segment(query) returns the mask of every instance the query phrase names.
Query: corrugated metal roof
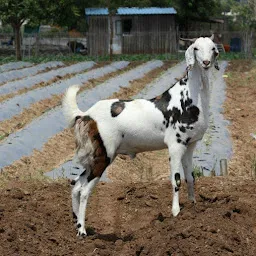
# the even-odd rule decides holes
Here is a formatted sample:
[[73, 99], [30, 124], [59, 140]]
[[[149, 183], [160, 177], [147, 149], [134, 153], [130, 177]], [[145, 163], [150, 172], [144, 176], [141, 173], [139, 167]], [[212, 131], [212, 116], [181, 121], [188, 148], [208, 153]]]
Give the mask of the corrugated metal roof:
[[119, 7], [117, 11], [117, 15], [147, 15], [164, 14], [175, 14], [177, 13], [175, 9], [173, 8], [169, 8], [151, 7], [146, 8], [130, 7], [132, 8], [126, 7]]
[[[134, 7], [130, 7], [132, 8], [126, 7], [121, 7], [117, 9], [117, 11], [116, 15], [147, 15], [166, 14], [177, 14], [176, 10], [174, 8], [170, 8], [150, 7], [144, 8]], [[85, 14], [89, 16], [96, 15], [109, 15], [108, 8], [86, 8], [85, 10]]]
[[110, 14], [108, 12], [108, 8], [85, 8], [85, 15], [106, 15]]

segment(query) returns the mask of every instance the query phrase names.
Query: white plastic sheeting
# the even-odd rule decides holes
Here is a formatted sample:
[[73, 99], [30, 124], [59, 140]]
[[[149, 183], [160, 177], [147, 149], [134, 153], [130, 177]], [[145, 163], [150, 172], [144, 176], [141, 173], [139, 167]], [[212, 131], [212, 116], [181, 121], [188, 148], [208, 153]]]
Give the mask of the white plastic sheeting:
[[[176, 80], [175, 78], [177, 78], [182, 75], [186, 68], [186, 64], [183, 60], [183, 62], [179, 63], [173, 67], [168, 69], [167, 71], [163, 72], [161, 76], [157, 78], [149, 84], [140, 92], [135, 96], [133, 97], [134, 99], [139, 98], [149, 99], [161, 94], [162, 93], [169, 88], [170, 88], [171, 85], [175, 84]], [[60, 177], [64, 177], [73, 178], [85, 170], [83, 170], [80, 165], [76, 164], [76, 159], [74, 159], [64, 163], [58, 167], [47, 173], [46, 172], [46, 176], [48, 176], [54, 179]], [[107, 180], [106, 172], [104, 172], [102, 177], [101, 180]]]
[[230, 122], [226, 120], [222, 114], [223, 110], [222, 106], [225, 100], [226, 94], [225, 92], [226, 86], [225, 82], [222, 76], [227, 66], [227, 62], [223, 60], [220, 64], [220, 71], [215, 70], [213, 74], [211, 85], [210, 113], [209, 118], [209, 127], [204, 136], [202, 140], [197, 145], [194, 156], [194, 165], [200, 168], [203, 172], [205, 176], [209, 176], [211, 171], [214, 170], [216, 173], [216, 175], [220, 175], [220, 159], [230, 159], [232, 155], [232, 144], [229, 132], [227, 128]]
[[164, 72], [161, 76], [152, 82], [147, 86], [139, 93], [133, 98], [144, 98], [149, 99], [157, 96], [161, 94], [177, 82], [176, 78], [179, 78], [183, 73], [186, 69], [186, 65], [185, 61], [183, 61], [174, 66], [175, 67], [170, 68]]
[[109, 65], [80, 74], [76, 75], [70, 79], [62, 80], [52, 84], [49, 86], [43, 87], [30, 91], [25, 94], [18, 95], [4, 102], [0, 103], [0, 110], [1, 108], [0, 117], [0, 121], [8, 119], [22, 112], [26, 108], [27, 108], [32, 104], [41, 100], [49, 98], [54, 95], [57, 95], [65, 92], [68, 87], [74, 84], [82, 84], [87, 82], [91, 79], [98, 78], [106, 74], [116, 71], [125, 67], [130, 63], [127, 62], [117, 62]]
[[60, 68], [43, 73], [35, 75], [31, 77], [26, 77], [22, 79], [10, 82], [7, 83], [1, 86], [0, 87], [0, 95], [2, 95], [10, 93], [19, 90], [23, 88], [29, 88], [37, 84], [44, 82], [48, 82], [54, 78], [58, 76], [59, 77], [65, 76], [65, 75], [78, 73], [86, 70], [94, 66], [97, 63], [90, 61], [85, 61], [87, 62], [82, 62], [62, 68]]
[[[215, 71], [212, 79], [210, 109], [210, 125], [202, 141], [198, 143], [194, 155], [194, 166], [200, 167], [204, 171], [204, 175], [209, 176], [212, 169], [214, 168], [218, 176], [220, 173], [220, 159], [229, 159], [232, 154], [232, 144], [227, 127], [229, 121], [226, 121], [221, 113], [222, 109], [221, 107], [225, 99], [225, 82], [222, 77], [223, 74], [227, 65], [227, 62], [220, 62], [220, 71]], [[176, 78], [180, 77], [185, 70], [186, 66], [185, 62], [182, 62], [174, 67], [169, 69], [158, 78], [151, 83], [133, 98], [144, 98], [149, 99], [161, 94], [176, 82]], [[81, 166], [76, 163], [76, 159], [68, 161], [50, 172], [46, 173], [46, 175], [52, 178], [66, 177], [73, 178], [84, 171]], [[105, 171], [101, 179], [102, 180], [107, 181], [106, 173]]]
[[11, 62], [6, 64], [0, 65], [0, 73], [12, 70], [24, 68], [33, 66], [33, 63], [26, 62], [20, 61], [18, 62]]
[[[0, 165], [0, 169], [11, 164], [16, 160], [20, 159], [21, 157], [30, 155], [34, 149], [40, 150], [43, 146], [50, 138], [63, 130], [67, 125], [64, 120], [61, 107], [58, 107], [46, 113], [32, 122], [22, 130], [11, 134], [0, 146], [0, 154], [1, 158]], [[151, 61], [111, 79], [91, 89], [85, 91], [78, 95], [78, 103], [81, 109], [85, 110], [91, 107], [97, 101], [111, 96], [114, 92], [118, 91], [122, 87], [129, 87], [130, 82], [143, 77], [147, 73], [154, 69], [163, 65], [163, 61]], [[127, 66], [129, 62], [118, 62], [111, 65], [117, 69]]]
[[27, 76], [31, 76], [43, 71], [47, 70], [48, 68], [52, 68], [64, 66], [64, 63], [57, 61], [52, 61], [50, 62], [49, 62], [41, 64], [26, 68], [17, 70], [13, 70], [6, 72], [0, 73], [0, 84], [2, 84], [12, 80], [19, 79]]

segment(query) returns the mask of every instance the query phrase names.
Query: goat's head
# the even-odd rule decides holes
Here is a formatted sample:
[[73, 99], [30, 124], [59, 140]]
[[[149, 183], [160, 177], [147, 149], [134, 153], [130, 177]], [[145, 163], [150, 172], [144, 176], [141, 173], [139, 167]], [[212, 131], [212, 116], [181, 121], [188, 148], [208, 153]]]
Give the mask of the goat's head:
[[189, 40], [193, 42], [186, 51], [185, 55], [188, 68], [191, 69], [197, 60], [198, 65], [205, 70], [207, 70], [213, 65], [219, 71], [219, 67], [217, 62], [217, 58], [219, 54], [219, 52], [216, 46], [213, 41], [213, 36], [209, 37], [202, 37], [195, 39], [193, 39]]

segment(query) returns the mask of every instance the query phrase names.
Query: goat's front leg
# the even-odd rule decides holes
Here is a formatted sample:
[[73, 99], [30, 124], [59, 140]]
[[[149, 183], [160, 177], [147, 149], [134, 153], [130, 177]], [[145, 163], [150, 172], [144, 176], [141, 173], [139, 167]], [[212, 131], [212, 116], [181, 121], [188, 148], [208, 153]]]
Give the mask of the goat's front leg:
[[170, 161], [171, 173], [171, 180], [173, 188], [173, 193], [172, 212], [173, 216], [177, 216], [178, 215], [180, 211], [179, 198], [179, 189], [181, 184], [181, 180], [180, 171], [182, 169], [182, 165], [181, 160], [186, 150], [185, 146], [178, 143], [174, 143], [176, 144], [172, 144], [169, 148]]
[[77, 227], [78, 231], [77, 236], [85, 237], [87, 234], [86, 235], [85, 224], [85, 216], [88, 199], [92, 191], [92, 190], [98, 182], [100, 178], [98, 177], [96, 177], [89, 182], [85, 181], [85, 183], [81, 186], [80, 193], [80, 200], [79, 211], [77, 221]]
[[182, 163], [184, 171], [184, 173], [187, 185], [188, 195], [188, 199], [194, 202], [194, 203], [196, 202], [194, 194], [194, 184], [195, 182], [193, 174], [193, 166], [192, 164], [193, 152], [195, 148], [196, 144], [196, 142], [189, 144], [187, 150], [184, 155], [182, 159]]

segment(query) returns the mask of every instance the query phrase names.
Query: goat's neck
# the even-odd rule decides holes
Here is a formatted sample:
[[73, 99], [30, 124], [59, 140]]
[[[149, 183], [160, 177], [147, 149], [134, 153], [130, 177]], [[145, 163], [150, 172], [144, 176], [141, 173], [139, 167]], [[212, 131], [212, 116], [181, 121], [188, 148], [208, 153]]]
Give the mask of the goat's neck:
[[201, 68], [200, 68], [196, 63], [193, 68], [189, 73], [189, 81], [190, 93], [196, 104], [204, 112], [205, 116], [209, 117], [208, 116], [209, 109], [210, 95], [210, 76], [211, 70], [205, 70]]

